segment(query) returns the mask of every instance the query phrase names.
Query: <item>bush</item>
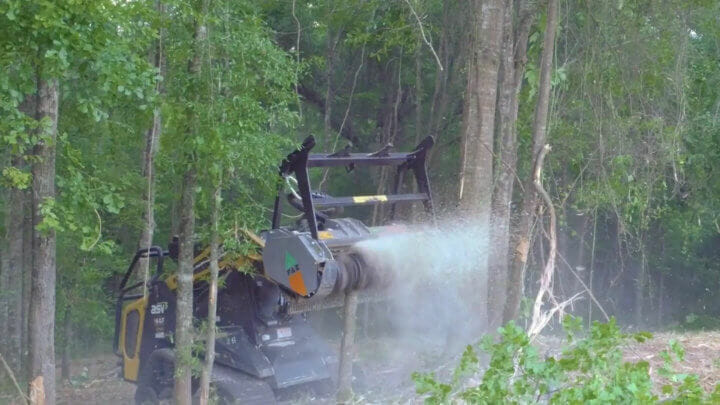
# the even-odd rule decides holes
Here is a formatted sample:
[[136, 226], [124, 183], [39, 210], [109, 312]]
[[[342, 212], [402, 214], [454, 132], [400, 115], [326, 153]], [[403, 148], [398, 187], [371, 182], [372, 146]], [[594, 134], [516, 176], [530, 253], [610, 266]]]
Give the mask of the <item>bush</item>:
[[699, 384], [697, 376], [675, 373], [672, 367], [676, 361], [682, 361], [684, 353], [679, 344], [671, 342], [668, 349], [660, 353], [665, 362], [659, 374], [669, 382], [658, 389], [653, 386], [647, 361], [623, 362], [621, 346], [633, 341], [642, 342], [653, 336], [646, 332], [629, 334], [621, 333], [614, 318], [607, 323], [594, 322], [587, 337], [579, 338], [575, 335], [581, 330], [581, 318], [566, 317], [562, 323], [567, 337], [565, 344], [557, 358], [552, 356], [542, 357], [532, 344], [523, 329], [511, 323], [499, 329], [499, 340], [485, 337], [478, 347], [489, 356], [489, 363], [478, 386], [469, 384], [467, 377], [478, 374], [480, 370], [478, 357], [473, 346], [467, 346], [450, 382], [439, 382], [433, 373], [412, 373], [417, 393], [423, 396], [426, 404], [443, 404], [463, 401], [474, 404], [514, 403], [520, 404], [541, 402], [565, 404], [604, 403], [617, 403], [648, 404], [660, 402], [704, 404], [720, 402], [720, 383], [712, 394], [707, 394]]

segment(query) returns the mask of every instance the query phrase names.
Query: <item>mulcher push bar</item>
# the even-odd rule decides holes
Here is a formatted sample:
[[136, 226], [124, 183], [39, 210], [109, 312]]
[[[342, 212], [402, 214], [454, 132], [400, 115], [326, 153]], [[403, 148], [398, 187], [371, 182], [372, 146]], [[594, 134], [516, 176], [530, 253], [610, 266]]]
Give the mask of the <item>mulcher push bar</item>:
[[[433, 210], [430, 187], [425, 165], [427, 153], [434, 143], [433, 137], [429, 136], [422, 140], [412, 152], [406, 153], [390, 152], [390, 144], [375, 153], [350, 153], [347, 149], [331, 154], [310, 154], [311, 149], [315, 146], [315, 140], [313, 136], [309, 136], [303, 142], [300, 148], [287, 156], [280, 166], [280, 176], [285, 177], [294, 174], [298, 183], [299, 193], [303, 203], [304, 216], [307, 221], [312, 237], [318, 239], [317, 220], [314, 206], [329, 207], [338, 207], [362, 205], [391, 204], [390, 218], [394, 218], [396, 202], [415, 202], [422, 201], [426, 212], [432, 214]], [[312, 193], [308, 173], [308, 168], [321, 167], [345, 167], [351, 170], [355, 166], [397, 166], [393, 187], [393, 194], [386, 195], [364, 196], [333, 197]], [[411, 194], [398, 194], [404, 174], [409, 170], [413, 171], [419, 192]], [[281, 210], [281, 189], [279, 189], [275, 201], [271, 228], [276, 229], [280, 226]]]

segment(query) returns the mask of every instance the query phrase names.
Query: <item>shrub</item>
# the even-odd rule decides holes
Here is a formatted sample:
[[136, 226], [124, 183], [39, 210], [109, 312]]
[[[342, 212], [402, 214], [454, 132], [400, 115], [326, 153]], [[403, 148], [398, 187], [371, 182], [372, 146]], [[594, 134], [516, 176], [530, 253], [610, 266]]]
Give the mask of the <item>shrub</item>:
[[498, 330], [498, 338], [485, 337], [479, 345], [480, 349], [489, 355], [489, 362], [478, 385], [469, 384], [467, 376], [480, 374], [480, 364], [474, 346], [467, 346], [449, 382], [439, 382], [433, 373], [413, 373], [412, 377], [416, 385], [416, 392], [423, 396], [426, 404], [443, 404], [463, 401], [474, 404], [512, 403], [521, 404], [542, 402], [563, 404], [614, 403], [650, 404], [660, 402], [704, 404], [720, 402], [720, 383], [712, 394], [707, 394], [699, 384], [698, 376], [675, 373], [672, 366], [675, 362], [682, 361], [684, 354], [679, 344], [671, 342], [668, 349], [660, 353], [665, 362], [659, 373], [668, 383], [657, 389], [651, 380], [649, 364], [645, 361], [633, 362], [623, 362], [622, 346], [633, 341], [642, 342], [652, 337], [650, 333], [644, 332], [629, 334], [621, 333], [614, 318], [607, 323], [594, 322], [586, 337], [578, 338], [577, 334], [581, 329], [581, 318], [566, 317], [563, 322], [566, 338], [558, 356], [543, 357], [532, 344], [523, 329], [511, 322]]

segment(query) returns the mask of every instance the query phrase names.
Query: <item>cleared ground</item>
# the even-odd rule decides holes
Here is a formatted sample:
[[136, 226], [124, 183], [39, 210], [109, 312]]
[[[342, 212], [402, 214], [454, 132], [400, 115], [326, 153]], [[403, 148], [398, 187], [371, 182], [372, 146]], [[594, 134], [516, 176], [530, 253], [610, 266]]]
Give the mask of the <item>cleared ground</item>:
[[[431, 363], [435, 363], [437, 359], [429, 358], [425, 355], [404, 355], [400, 358], [391, 354], [392, 345], [390, 341], [382, 342], [375, 341], [359, 348], [360, 362], [359, 384], [365, 387], [364, 392], [357, 397], [359, 403], [401, 403], [414, 402], [413, 397], [414, 388], [410, 379], [410, 372], [427, 370], [426, 366]], [[625, 351], [626, 359], [630, 361], [644, 360], [650, 363], [652, 376], [659, 384], [663, 383], [657, 373], [663, 362], [660, 352], [668, 347], [669, 342], [674, 338], [685, 348], [685, 360], [676, 366], [677, 371], [698, 374], [703, 387], [709, 391], [720, 381], [720, 332], [679, 333], [664, 333], [656, 334], [653, 339], [641, 344], [634, 344]], [[131, 404], [135, 387], [118, 377], [119, 368], [116, 357], [111, 355], [104, 355], [76, 361], [73, 366], [71, 382], [61, 384], [59, 390], [59, 404]], [[287, 403], [316, 403], [320, 402], [333, 403], [327, 400], [323, 401], [308, 392], [296, 392], [294, 398], [283, 401]], [[433, 367], [440, 375], [452, 368], [452, 363], [444, 367]]]

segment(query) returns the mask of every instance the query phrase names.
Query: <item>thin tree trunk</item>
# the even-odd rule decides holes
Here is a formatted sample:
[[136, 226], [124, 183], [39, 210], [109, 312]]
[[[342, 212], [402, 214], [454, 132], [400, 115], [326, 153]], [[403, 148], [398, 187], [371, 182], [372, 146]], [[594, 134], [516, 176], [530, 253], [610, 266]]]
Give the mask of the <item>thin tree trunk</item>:
[[[442, 71], [436, 66], [436, 71], [434, 88], [429, 110], [429, 121], [427, 127], [427, 131], [430, 135], [437, 136], [435, 129], [442, 120], [441, 114], [439, 106], [442, 95], [441, 94], [446, 91], [446, 83], [450, 68], [448, 61], [447, 43], [448, 43], [448, 31], [450, 27], [449, 18], [449, 2], [443, 2], [443, 12], [442, 29], [439, 44], [438, 54], [443, 58], [444, 69]], [[421, 36], [418, 40], [421, 47]]]
[[38, 80], [38, 90], [37, 119], [49, 121], [49, 126], [46, 130], [45, 137], [36, 144], [33, 151], [36, 159], [32, 167], [33, 183], [33, 261], [29, 327], [29, 361], [31, 381], [30, 397], [33, 403], [55, 404], [55, 373], [54, 334], [48, 331], [54, 331], [55, 325], [56, 246], [56, 237], [54, 229], [38, 231], [37, 226], [43, 222], [41, 208], [55, 197], [55, 146], [57, 130], [59, 93], [58, 80]]
[[[390, 98], [393, 92], [391, 89], [386, 90], [386, 99], [384, 107], [381, 114], [383, 126], [382, 138], [380, 147], [389, 143], [393, 143], [397, 134], [398, 112], [399, 105], [402, 98], [401, 74], [402, 66], [402, 51], [399, 60], [397, 78], [397, 86], [394, 98]], [[377, 195], [385, 193], [387, 182], [389, 175], [389, 168], [384, 166], [379, 169], [378, 181], [376, 191]], [[374, 226], [382, 222], [384, 215], [383, 205], [374, 205], [371, 220], [371, 225]]]
[[[154, 212], [155, 192], [155, 175], [154, 160], [158, 149], [160, 136], [162, 131], [162, 119], [160, 107], [156, 107], [153, 112], [153, 119], [151, 127], [146, 132], [146, 143], [143, 155], [143, 173], [146, 183], [146, 192], [144, 198], [145, 210], [143, 214], [143, 227], [138, 245], [138, 248], [149, 248], [153, 242], [153, 236], [155, 228]], [[163, 37], [164, 31], [161, 27], [155, 49], [149, 56], [153, 61], [155, 68], [159, 70], [162, 77], [164, 69]], [[146, 284], [149, 277], [149, 268], [150, 262], [149, 258], [141, 258], [138, 263], [139, 269], [142, 269]], [[164, 7], [161, 1], [156, 1], [156, 9], [162, 18], [164, 13]], [[162, 94], [162, 81], [158, 80], [156, 84], [156, 93]], [[144, 296], [147, 292], [147, 284], [143, 288]]]
[[[556, 219], [556, 213], [550, 197], [542, 185], [542, 168], [545, 155], [550, 149], [550, 145], [546, 145], [539, 151], [539, 155], [536, 158], [533, 179], [533, 184], [537, 192], [541, 197], [547, 208], [549, 219], [547, 234], [549, 245], [547, 262], [544, 262], [544, 268], [541, 274], [539, 282], [540, 286], [534, 302], [530, 324], [528, 328], [528, 335], [532, 339], [539, 334], [552, 318], [553, 314], [557, 311], [562, 311], [565, 304], [560, 304], [555, 301], [552, 290], [552, 284], [555, 271], [555, 264], [557, 252]], [[549, 300], [555, 305], [547, 310], [543, 310], [544, 302], [544, 297], [547, 295]]]
[[[597, 209], [593, 211], [593, 232], [591, 248], [591, 255], [590, 259], [588, 275], [586, 284], [588, 285], [588, 289], [592, 292], [593, 291], [594, 269], [596, 247], [597, 227]], [[588, 328], [592, 327], [591, 326], [593, 309], [592, 303], [588, 301], [588, 317], [587, 315]]]
[[340, 28], [336, 34], [331, 36], [332, 32], [328, 31], [327, 36], [327, 42], [326, 57], [327, 63], [325, 75], [326, 85], [326, 91], [324, 107], [324, 126], [325, 142], [330, 142], [333, 138], [332, 115], [332, 107], [335, 96], [335, 90], [333, 81], [333, 77], [336, 55], [336, 47], [339, 41], [342, 31]]
[[356, 325], [356, 315], [358, 303], [358, 294], [356, 290], [351, 290], [346, 293], [344, 309], [344, 319], [339, 368], [338, 388], [337, 399], [338, 403], [344, 403], [350, 400], [352, 396], [352, 364], [355, 351], [354, 345]]
[[[523, 208], [512, 246], [514, 247], [514, 255], [511, 264], [507, 298], [503, 316], [503, 324], [517, 317], [522, 296], [522, 285], [529, 247], [529, 235], [538, 203], [536, 191], [531, 178], [526, 183], [524, 190]], [[558, 7], [557, 0], [549, 0], [547, 8], [547, 19], [540, 65], [540, 81], [538, 91], [538, 98], [533, 123], [532, 140], [533, 148], [532, 152], [534, 168], [536, 165], [536, 160], [546, 141], [548, 115], [550, 100], [552, 64], [554, 52], [555, 35], [557, 28], [557, 21]]]
[[665, 276], [662, 270], [659, 274], [658, 296], [657, 309], [658, 307], [657, 314], [657, 325], [658, 327], [663, 324], [664, 314], [664, 302], [663, 298], [664, 290], [664, 282]]
[[[190, 405], [192, 392], [191, 379], [191, 369], [193, 338], [193, 275], [195, 212], [195, 198], [194, 191], [197, 180], [197, 175], [192, 156], [186, 155], [188, 167], [184, 173], [180, 212], [178, 275], [177, 302], [175, 340], [176, 365], [174, 391], [174, 400], [176, 405]], [[203, 0], [195, 29], [193, 57], [190, 61], [188, 68], [192, 83], [198, 83], [202, 65], [202, 54], [208, 34], [205, 22], [210, 4], [210, 0]], [[197, 117], [194, 113], [189, 118], [191, 128], [196, 128]]]
[[23, 366], [22, 378], [26, 380], [30, 380], [29, 353], [29, 336], [30, 332], [29, 327], [31, 294], [33, 261], [32, 253], [33, 237], [33, 217], [32, 190], [28, 190], [24, 193], [25, 207], [23, 222], [23, 260], [22, 293], [22, 355], [21, 359]]
[[196, 181], [196, 175], [195, 170], [191, 168], [185, 172], [183, 180], [183, 188], [180, 206], [180, 224], [179, 245], [177, 303], [175, 338], [176, 366], [174, 392], [174, 402], [179, 405], [189, 405], [191, 397], [191, 371], [190, 367], [192, 354], [193, 334], [193, 277], [194, 241], [193, 241], [195, 222], [194, 207], [195, 203], [194, 192]]
[[421, 37], [418, 37], [415, 59], [415, 134], [414, 145], [418, 144], [424, 133], [423, 120], [423, 109], [422, 104], [423, 90], [422, 83], [423, 85], [422, 58], [422, 41]]
[[63, 321], [63, 346], [61, 370], [61, 377], [62, 381], [69, 381], [71, 376], [71, 365], [70, 352], [72, 332], [71, 327], [71, 320], [70, 313], [71, 315], [70, 305], [68, 305], [65, 311], [65, 315]]
[[[473, 27], [467, 67], [467, 90], [465, 96], [463, 116], [463, 143], [461, 159], [459, 207], [464, 216], [474, 222], [481, 231], [477, 243], [486, 248], [489, 244], [489, 230], [490, 224], [494, 133], [497, 98], [498, 76], [502, 43], [504, 0], [474, 0], [472, 9]], [[472, 284], [483, 288], [475, 287], [475, 291], [482, 291], [473, 304], [480, 308], [479, 319], [480, 323], [487, 323], [487, 256], [482, 262], [477, 263], [478, 270]]]
[[[580, 275], [586, 274], [586, 255], [585, 242], [588, 226], [588, 215], [584, 214], [579, 219], [580, 223], [579, 225], [577, 246], [575, 258], [575, 270]], [[580, 289], [579, 280], [575, 280], [572, 284], [572, 292]]]
[[[415, 56], [415, 135], [413, 145], [417, 145], [422, 137], [425, 130], [422, 117], [423, 111], [422, 103], [423, 91], [422, 82], [423, 84], [422, 71], [422, 50], [423, 44], [422, 37], [419, 35], [417, 39], [417, 46]], [[411, 205], [406, 205], [407, 214], [405, 214], [408, 220], [414, 220], [420, 215], [420, 208], [418, 204], [413, 204]], [[413, 193], [417, 193], [417, 183], [413, 182], [411, 187]]]
[[[6, 214], [6, 233], [7, 249], [3, 255], [2, 286], [2, 293], [6, 300], [7, 317], [5, 321], [5, 331], [4, 335], [5, 345], [3, 353], [10, 367], [14, 370], [21, 370], [23, 327], [22, 308], [23, 299], [22, 292], [24, 268], [24, 233], [25, 191], [11, 187], [7, 204], [8, 210]], [[19, 169], [23, 167], [22, 157], [15, 157], [12, 162], [14, 167]]]
[[219, 221], [221, 206], [221, 185], [217, 184], [213, 196], [214, 203], [212, 208], [211, 221], [210, 262], [210, 282], [208, 302], [208, 311], [206, 344], [205, 363], [201, 378], [200, 405], [207, 405], [209, 398], [209, 389], [215, 355], [215, 339], [217, 303], [218, 281], [219, 268], [218, 263], [220, 255]]
[[[643, 311], [643, 307], [645, 295], [645, 291], [647, 282], [647, 273], [646, 268], [647, 260], [644, 246], [641, 248], [641, 262], [637, 274], [637, 278], [635, 281], [635, 306], [634, 310], [635, 324], [637, 326], [644, 325], [645, 321]], [[644, 243], [641, 238], [640, 243]]]

